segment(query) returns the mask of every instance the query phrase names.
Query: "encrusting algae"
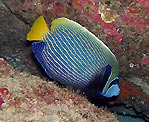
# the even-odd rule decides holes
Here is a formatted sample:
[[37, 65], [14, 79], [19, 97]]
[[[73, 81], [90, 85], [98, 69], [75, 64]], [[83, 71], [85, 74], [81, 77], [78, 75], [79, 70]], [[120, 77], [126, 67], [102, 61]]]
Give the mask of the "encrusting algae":
[[38, 77], [29, 74], [24, 72], [20, 72], [15, 70], [3, 60], [1, 58], [0, 63], [0, 88], [4, 88], [8, 90], [8, 94], [0, 94], [0, 99], [1, 97], [4, 102], [0, 105], [0, 118], [1, 122], [12, 122], [16, 121], [20, 122], [37, 121], [48, 122], [50, 119], [50, 122], [74, 122], [72, 121], [81, 122], [92, 122], [90, 121], [99, 122], [116, 122], [117, 120], [115, 116], [111, 113], [107, 112], [100, 108], [98, 108], [92, 104], [88, 102], [85, 98], [72, 92], [65, 88], [61, 88], [56, 85], [52, 82], [48, 82], [43, 80]]

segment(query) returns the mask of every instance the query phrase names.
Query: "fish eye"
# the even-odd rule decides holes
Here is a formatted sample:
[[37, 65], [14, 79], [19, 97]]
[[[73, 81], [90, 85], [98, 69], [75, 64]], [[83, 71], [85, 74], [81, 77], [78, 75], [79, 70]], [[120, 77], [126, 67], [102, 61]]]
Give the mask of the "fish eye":
[[108, 88], [109, 88], [113, 85], [118, 84], [119, 80], [120, 79], [116, 77], [110, 84]]
[[115, 79], [113, 82], [112, 80], [113, 84], [117, 84], [119, 81], [119, 79]]

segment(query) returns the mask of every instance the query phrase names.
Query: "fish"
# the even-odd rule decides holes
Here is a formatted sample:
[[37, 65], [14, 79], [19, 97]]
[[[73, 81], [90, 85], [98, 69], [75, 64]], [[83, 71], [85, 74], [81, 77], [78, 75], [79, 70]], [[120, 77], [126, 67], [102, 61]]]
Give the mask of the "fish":
[[43, 16], [39, 16], [35, 21], [27, 35], [27, 40], [32, 42], [32, 51], [38, 61], [41, 65], [48, 76], [48, 77], [65, 86], [69, 86], [75, 90], [79, 90], [89, 96], [93, 98], [97, 98], [101, 96], [107, 98], [119, 95], [120, 91], [118, 84], [119, 82], [119, 63], [115, 56], [109, 48], [99, 39], [92, 33], [84, 27], [78, 23], [72, 20], [68, 19], [64, 17], [58, 18], [52, 21], [49, 28]]

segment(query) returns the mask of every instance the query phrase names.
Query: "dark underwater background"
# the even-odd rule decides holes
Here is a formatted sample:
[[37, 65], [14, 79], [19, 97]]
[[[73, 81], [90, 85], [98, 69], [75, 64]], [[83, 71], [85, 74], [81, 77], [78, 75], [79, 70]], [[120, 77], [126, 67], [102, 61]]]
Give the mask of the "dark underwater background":
[[31, 46], [31, 42], [26, 41], [26, 36], [31, 26], [35, 20], [38, 16], [43, 15], [50, 27], [51, 21], [59, 17], [65, 17], [73, 20], [79, 23], [85, 27], [94, 34], [106, 44], [112, 51], [116, 56], [119, 62], [120, 66], [120, 80], [119, 84], [121, 91], [120, 95], [116, 98], [113, 98], [109, 100], [104, 99], [99, 101], [97, 100], [91, 100], [91, 102], [98, 106], [101, 106], [116, 114], [119, 122], [124, 122], [128, 121], [135, 122], [142, 122], [149, 121], [149, 55], [149, 0], [116, 0], [118, 1], [110, 0], [92, 0], [27, 0], [0, 0], [0, 58], [3, 58], [16, 69], [21, 71], [25, 71], [42, 78], [47, 77], [46, 75], [34, 57], [32, 53]]

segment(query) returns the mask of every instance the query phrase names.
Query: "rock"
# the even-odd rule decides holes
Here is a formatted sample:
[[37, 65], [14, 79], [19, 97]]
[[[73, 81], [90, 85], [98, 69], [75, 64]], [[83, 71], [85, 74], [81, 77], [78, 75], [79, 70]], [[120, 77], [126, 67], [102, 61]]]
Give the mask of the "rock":
[[[128, 109], [131, 108], [135, 109], [137, 115], [139, 118], [139, 116], [143, 118], [147, 121], [149, 120], [149, 96], [138, 87], [132, 83], [128, 81], [122, 81], [124, 82], [120, 82], [119, 84], [121, 92], [116, 101], [114, 102], [121, 103], [125, 104]], [[126, 113], [128, 114], [127, 111]]]
[[90, 121], [99, 122], [115, 122], [117, 121], [115, 116], [111, 113], [107, 112], [106, 111], [102, 109], [97, 107], [89, 102], [86, 98], [82, 97], [79, 95], [72, 92], [65, 88], [61, 88], [52, 82], [43, 80], [36, 76], [28, 74], [29, 73], [17, 71], [14, 69], [8, 64], [4, 60], [0, 59], [0, 88], [3, 87], [7, 88], [10, 92], [6, 95], [2, 95], [2, 97], [5, 103], [0, 111], [0, 118], [1, 122], [12, 121], [10, 122], [17, 121], [39, 121], [48, 122], [49, 120], [52, 122], [58, 122], [56, 121], [64, 122], [68, 121], [69, 122], [77, 121], [78, 122], [92, 122]]
[[[33, 74], [41, 75], [42, 74], [40, 69], [34, 61], [35, 61], [32, 54], [31, 48], [31, 44], [26, 41], [26, 36], [29, 29], [28, 25], [26, 25], [23, 21], [19, 20], [16, 16], [6, 9], [6, 11], [2, 10], [0, 10], [0, 21], [1, 25], [0, 32], [0, 57], [4, 58], [6, 60], [16, 68], [16, 69], [23, 70], [30, 72]], [[4, 8], [6, 8], [6, 6], [0, 4]]]
[[3, 4], [2, 0], [0, 0], [0, 10], [2, 11], [9, 12], [9, 9]]

